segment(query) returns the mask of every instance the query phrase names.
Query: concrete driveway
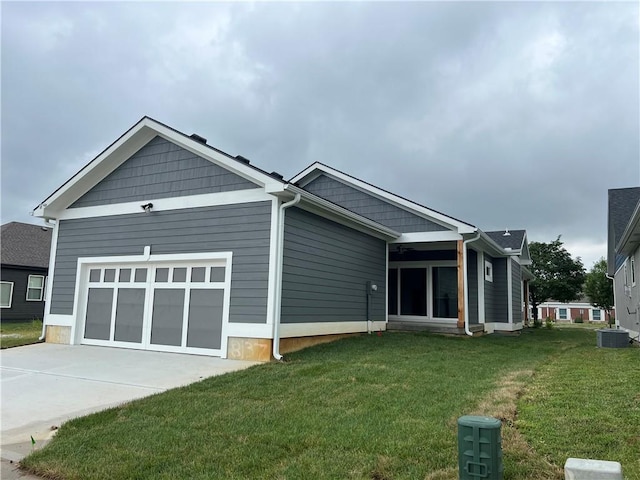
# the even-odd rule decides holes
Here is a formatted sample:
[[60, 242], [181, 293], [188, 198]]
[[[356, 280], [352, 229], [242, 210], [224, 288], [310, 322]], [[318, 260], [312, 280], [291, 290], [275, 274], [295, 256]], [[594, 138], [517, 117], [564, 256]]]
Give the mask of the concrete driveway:
[[192, 355], [79, 345], [62, 345], [42, 343], [0, 351], [1, 407], [1, 424], [0, 429], [3, 465], [7, 459], [15, 461], [31, 449], [30, 436], [36, 440], [36, 446], [41, 445], [52, 433], [51, 426], [58, 426], [66, 420], [210, 377], [246, 368], [258, 363]]

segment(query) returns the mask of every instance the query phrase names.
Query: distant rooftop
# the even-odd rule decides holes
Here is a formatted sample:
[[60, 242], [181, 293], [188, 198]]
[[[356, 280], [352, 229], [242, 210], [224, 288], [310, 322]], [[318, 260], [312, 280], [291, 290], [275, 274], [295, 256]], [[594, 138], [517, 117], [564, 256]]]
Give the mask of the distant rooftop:
[[17, 222], [11, 222], [1, 226], [0, 250], [1, 250], [0, 260], [3, 265], [9, 265], [33, 267], [48, 268], [49, 264], [50, 248], [52, 233], [52, 229], [42, 226]]

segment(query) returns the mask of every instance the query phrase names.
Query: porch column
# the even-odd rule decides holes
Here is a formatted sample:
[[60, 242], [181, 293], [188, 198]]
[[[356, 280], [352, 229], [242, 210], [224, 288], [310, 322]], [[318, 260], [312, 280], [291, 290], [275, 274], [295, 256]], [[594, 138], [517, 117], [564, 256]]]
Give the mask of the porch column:
[[458, 277], [457, 275], [458, 295], [458, 311], [457, 328], [464, 328], [465, 309], [464, 294], [464, 289], [465, 275], [463, 261], [463, 249], [464, 247], [463, 240], [457, 240], [457, 269]]

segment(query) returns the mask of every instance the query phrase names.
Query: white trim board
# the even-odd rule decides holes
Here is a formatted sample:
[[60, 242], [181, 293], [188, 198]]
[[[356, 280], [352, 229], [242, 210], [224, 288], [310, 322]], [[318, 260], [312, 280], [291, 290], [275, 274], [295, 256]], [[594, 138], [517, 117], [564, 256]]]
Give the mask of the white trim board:
[[[129, 202], [88, 207], [70, 208], [63, 211], [58, 217], [62, 220], [99, 217], [132, 214], [139, 214], [152, 215], [156, 212], [162, 211], [194, 208], [238, 204], [273, 200], [273, 196], [266, 194], [262, 188], [186, 196], [155, 199], [149, 198], [142, 201]], [[149, 213], [145, 213], [140, 205], [152, 202], [153, 206]]]

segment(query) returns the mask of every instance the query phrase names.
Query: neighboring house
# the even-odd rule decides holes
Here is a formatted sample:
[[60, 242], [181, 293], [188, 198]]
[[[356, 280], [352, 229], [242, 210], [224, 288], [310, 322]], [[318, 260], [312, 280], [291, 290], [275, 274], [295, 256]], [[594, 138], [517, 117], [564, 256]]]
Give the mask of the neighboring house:
[[631, 188], [613, 189], [608, 190], [608, 252], [607, 259], [609, 276], [614, 278], [614, 295], [616, 311], [616, 325], [628, 331], [631, 338], [640, 342], [640, 271], [638, 266], [640, 262], [640, 186]]
[[[551, 300], [543, 303], [538, 306], [538, 316], [537, 318], [544, 321], [547, 317], [555, 321], [564, 321], [574, 323], [579, 319], [585, 322], [602, 322], [606, 323], [608, 318], [606, 311], [590, 304], [588, 298], [584, 298], [579, 301], [564, 303]], [[615, 318], [615, 309], [611, 309], [610, 315]]]
[[47, 341], [101, 345], [267, 360], [284, 352], [347, 334], [385, 329], [400, 325], [447, 329], [457, 334], [521, 330], [525, 318], [530, 259], [525, 231], [483, 233], [478, 227], [415, 203], [317, 162], [287, 182], [277, 172], [267, 173], [240, 156], [233, 157], [208, 145], [199, 135], [188, 136], [146, 116], [38, 206], [33, 215], [55, 221], [50, 269], [53, 273], [45, 318]]
[[45, 304], [45, 292], [52, 233], [52, 229], [36, 225], [15, 222], [11, 222], [1, 226], [0, 248], [1, 252], [0, 291], [0, 316], [3, 321], [14, 321], [38, 319], [43, 319]]

